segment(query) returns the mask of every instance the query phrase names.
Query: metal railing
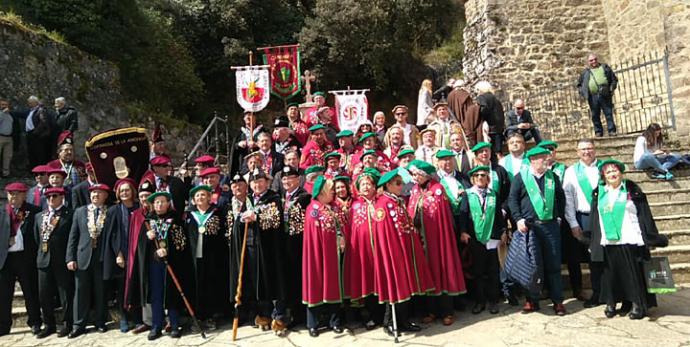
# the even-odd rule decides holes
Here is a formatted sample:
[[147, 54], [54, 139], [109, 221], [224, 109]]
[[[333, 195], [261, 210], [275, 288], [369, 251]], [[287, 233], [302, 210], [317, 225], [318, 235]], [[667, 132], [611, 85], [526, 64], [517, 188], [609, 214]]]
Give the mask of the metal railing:
[[232, 162], [233, 142], [236, 136], [236, 131], [230, 128], [230, 123], [227, 115], [222, 118], [218, 116], [217, 112], [214, 112], [214, 116], [205, 130], [195, 145], [189, 153], [185, 155], [185, 164], [192, 165], [194, 158], [206, 154], [214, 156], [216, 165], [222, 168], [226, 172], [232, 172]]
[[[675, 119], [667, 49], [661, 56], [658, 52], [645, 55], [626, 61], [611, 65], [618, 80], [618, 86], [613, 95], [614, 111], [614, 118], [619, 134], [642, 133], [651, 122], [659, 123], [662, 127], [675, 129]], [[547, 138], [557, 138], [590, 137], [594, 134], [588, 102], [578, 94], [577, 86], [577, 75], [573, 79], [537, 89], [527, 94], [524, 99], [543, 135]], [[601, 114], [602, 123], [606, 123], [603, 113]]]

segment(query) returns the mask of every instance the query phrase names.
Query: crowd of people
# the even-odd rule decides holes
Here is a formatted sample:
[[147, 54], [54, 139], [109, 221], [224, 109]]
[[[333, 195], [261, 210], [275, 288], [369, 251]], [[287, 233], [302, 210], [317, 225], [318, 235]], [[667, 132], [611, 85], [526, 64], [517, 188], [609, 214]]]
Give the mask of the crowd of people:
[[[88, 324], [106, 332], [108, 304], [113, 298], [118, 311], [120, 332], [145, 333], [154, 341], [167, 331], [172, 339], [182, 336], [182, 316], [193, 314], [204, 330], [214, 330], [223, 319], [237, 315], [241, 322], [281, 335], [304, 323], [312, 337], [326, 328], [340, 334], [356, 321], [369, 330], [381, 325], [386, 333], [415, 332], [434, 322], [452, 326], [457, 311], [466, 307], [473, 314], [497, 314], [504, 302], [516, 307], [524, 295], [523, 313], [539, 312], [543, 296], [551, 300], [553, 314], [566, 315], [560, 264], [567, 263], [572, 294], [587, 307], [603, 306], [606, 317], [625, 315], [641, 320], [657, 302], [646, 290], [642, 267], [651, 247], [663, 247], [669, 241], [657, 231], [646, 198], [639, 186], [625, 177], [626, 166], [617, 160], [597, 158], [594, 141], [582, 138], [577, 144], [578, 163], [568, 168], [557, 160], [558, 143], [541, 137], [522, 100], [516, 100], [506, 123], [503, 108], [486, 81], [478, 83], [476, 99], [461, 82], [449, 82], [447, 98], [435, 101], [429, 83], [424, 82], [419, 99], [434, 102], [417, 108], [417, 125], [408, 123], [409, 107], [397, 104], [388, 115], [380, 111], [353, 131], [340, 129], [322, 93], [315, 93], [316, 106], [301, 112], [298, 104], [288, 104], [285, 115], [275, 119], [271, 131], [250, 112], [243, 114], [244, 125], [234, 143], [231, 172], [223, 172], [213, 156], [206, 154], [196, 157], [194, 169], [174, 169], [160, 131], [153, 135], [150, 169], [139, 181], [123, 177], [112, 188], [98, 182], [91, 164], [76, 160], [72, 132], [68, 128], [57, 136], [57, 159], [39, 163], [32, 169], [36, 184], [30, 187], [18, 181], [5, 186], [9, 201], [0, 215], [0, 335], [9, 334], [15, 278], [22, 285], [31, 331], [41, 339], [56, 333], [73, 339], [85, 333]], [[593, 294], [585, 298], [580, 263], [589, 262]], [[650, 163], [647, 153], [662, 144], [655, 132], [646, 141], [639, 162]], [[537, 145], [526, 151], [525, 137], [534, 139]], [[60, 323], [54, 318], [57, 305], [62, 311]], [[509, 153], [502, 155], [504, 135]], [[185, 305], [188, 298], [194, 313]]]

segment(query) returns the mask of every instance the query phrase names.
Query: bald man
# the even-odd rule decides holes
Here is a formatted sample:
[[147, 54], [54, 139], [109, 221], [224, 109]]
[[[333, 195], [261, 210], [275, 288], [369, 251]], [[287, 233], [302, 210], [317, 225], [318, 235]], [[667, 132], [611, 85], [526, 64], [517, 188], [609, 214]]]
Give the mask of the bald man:
[[508, 123], [505, 135], [507, 139], [512, 133], [517, 132], [523, 135], [524, 139], [527, 141], [534, 138], [536, 145], [541, 141], [541, 136], [539, 131], [535, 125], [530, 111], [525, 108], [525, 102], [521, 99], [517, 99], [514, 101], [513, 108], [508, 113]]

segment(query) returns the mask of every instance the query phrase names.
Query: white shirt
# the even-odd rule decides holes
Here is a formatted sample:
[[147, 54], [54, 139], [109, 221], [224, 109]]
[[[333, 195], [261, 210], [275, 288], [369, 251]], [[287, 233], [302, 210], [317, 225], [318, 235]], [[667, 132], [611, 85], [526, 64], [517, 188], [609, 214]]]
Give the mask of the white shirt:
[[[579, 184], [576, 173], [576, 164], [567, 168], [564, 175], [563, 182], [563, 187], [566, 199], [565, 212], [565, 217], [570, 227], [573, 228], [580, 226], [577, 221], [576, 214], [578, 212], [588, 214], [591, 212], [591, 207], [583, 191]], [[590, 165], [586, 165], [583, 161], [578, 162], [584, 166], [584, 171], [592, 188], [593, 189], [597, 187], [599, 179], [599, 171], [597, 165], [597, 160], [595, 159]]]
[[433, 163], [433, 157], [438, 150], [440, 148], [436, 147], [431, 148], [424, 145], [420, 145], [418, 149], [416, 150], [415, 155], [416, 159], [428, 162], [429, 163]]
[[410, 142], [412, 131], [412, 125], [408, 123], [403, 127], [398, 123], [396, 124], [399, 126], [403, 129], [404, 133], [403, 139], [403, 143], [407, 145], [411, 145], [411, 140]]
[[33, 115], [36, 111], [38, 108], [39, 107], [34, 107], [29, 113], [29, 114], [26, 119], [25, 128], [26, 132], [28, 132], [33, 131], [35, 126], [34, 127], [33, 118], [32, 120]]
[[637, 139], [635, 144], [633, 157], [634, 163], [638, 162], [644, 154], [652, 154], [659, 148], [653, 147], [648, 146], [646, 138], [643, 136], [639, 136]]
[[512, 161], [511, 163], [511, 167], [507, 167], [507, 160], [508, 156], [503, 157], [499, 161], [499, 165], [500, 165], [505, 168], [508, 172], [512, 173], [514, 176], [518, 174], [523, 164], [524, 153], [522, 154], [518, 157], [513, 156], [512, 153], [508, 155], [510, 156]]
[[[627, 200], [625, 213], [623, 219], [620, 240], [616, 241], [608, 240], [606, 237], [602, 218], [599, 218], [599, 222], [601, 233], [601, 240], [600, 244], [603, 246], [610, 245], [634, 245], [643, 246], [644, 243], [640, 226], [637, 214], [637, 210], [632, 200]], [[607, 198], [614, 199], [618, 196], [618, 193], [622, 186], [622, 183], [616, 190], [608, 186], [603, 187], [607, 190]]]
[[21, 229], [21, 224], [17, 227], [17, 231], [15, 237], [15, 244], [9, 248], [8, 247], [8, 252], [15, 252], [24, 251], [23, 236]]

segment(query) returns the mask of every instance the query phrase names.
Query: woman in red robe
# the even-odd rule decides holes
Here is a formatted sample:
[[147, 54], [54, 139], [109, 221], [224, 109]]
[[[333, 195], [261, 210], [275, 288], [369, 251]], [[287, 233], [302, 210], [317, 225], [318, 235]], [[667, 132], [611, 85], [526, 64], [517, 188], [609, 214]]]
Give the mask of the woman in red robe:
[[[383, 175], [377, 185], [385, 190], [376, 202], [374, 216], [374, 248], [374, 270], [375, 292], [380, 303], [394, 304], [397, 312], [396, 317], [398, 329], [404, 331], [418, 331], [422, 329], [417, 325], [408, 321], [408, 303], [413, 295], [424, 295], [434, 289], [433, 280], [424, 253], [419, 234], [415, 229], [406, 209], [406, 203], [402, 197], [403, 183], [397, 168]], [[391, 305], [386, 305], [386, 311], [383, 322], [384, 326], [384, 331], [390, 335], [394, 334], [392, 327]]]
[[420, 231], [426, 256], [433, 276], [435, 289], [433, 296], [427, 303], [427, 314], [423, 320], [424, 324], [433, 322], [437, 316], [443, 318], [443, 325], [451, 325], [454, 321], [453, 297], [466, 292], [466, 288], [454, 228], [454, 221], [449, 202], [442, 184], [432, 178], [437, 168], [426, 162], [414, 159], [407, 167], [413, 175], [416, 184], [412, 189], [407, 211], [412, 217], [416, 228]]
[[307, 208], [304, 221], [302, 268], [302, 299], [307, 308], [307, 325], [310, 336], [315, 337], [319, 336], [319, 316], [323, 313], [329, 314], [329, 326], [335, 333], [342, 333], [340, 307], [346, 295], [342, 274], [342, 261], [344, 256], [345, 242], [343, 231], [343, 223], [333, 209], [331, 205], [334, 198], [334, 183], [320, 175], [314, 183], [312, 195], [313, 199]]
[[345, 281], [353, 306], [364, 306], [360, 311], [360, 316], [367, 330], [372, 330], [379, 322], [383, 312], [375, 297], [374, 274], [374, 222], [373, 215], [377, 198], [376, 193], [376, 185], [380, 176], [379, 172], [374, 169], [368, 169], [360, 175], [355, 184], [359, 196], [353, 201], [349, 213], [349, 230], [346, 235], [347, 243], [346, 249], [347, 255], [345, 262]]

